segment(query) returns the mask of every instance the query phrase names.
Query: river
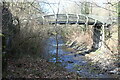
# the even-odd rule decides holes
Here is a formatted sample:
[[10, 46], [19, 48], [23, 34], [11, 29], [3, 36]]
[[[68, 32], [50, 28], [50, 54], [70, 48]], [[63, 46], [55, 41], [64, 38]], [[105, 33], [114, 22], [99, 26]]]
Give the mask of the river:
[[[113, 78], [113, 76], [109, 74], [104, 71], [101, 71], [99, 67], [96, 65], [94, 65], [87, 59], [86, 58], [84, 55], [76, 54], [76, 51], [71, 48], [66, 47], [64, 43], [64, 41], [60, 35], [58, 36], [59, 42], [58, 46], [59, 46], [58, 52], [59, 56], [58, 54], [59, 63], [57, 63], [64, 67], [70, 72], [74, 72], [78, 73], [81, 77], [86, 78]], [[45, 53], [46, 51], [45, 55], [44, 55], [47, 60], [49, 60], [49, 62], [51, 62], [55, 63], [56, 61], [56, 40], [54, 36], [49, 37], [51, 38], [47, 38], [49, 39], [45, 41], [47, 41], [47, 45], [45, 49]]]

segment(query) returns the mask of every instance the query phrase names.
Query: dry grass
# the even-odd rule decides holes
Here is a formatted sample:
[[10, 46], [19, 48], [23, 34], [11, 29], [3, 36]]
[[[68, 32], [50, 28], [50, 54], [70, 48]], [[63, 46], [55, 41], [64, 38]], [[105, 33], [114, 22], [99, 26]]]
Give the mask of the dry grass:
[[93, 43], [92, 36], [92, 32], [90, 30], [84, 31], [83, 31], [81, 27], [73, 26], [69, 26], [71, 27], [65, 28], [65, 34], [64, 34], [67, 39], [68, 40], [72, 42], [76, 41], [78, 45], [84, 44], [87, 46], [85, 47], [91, 48], [91, 47]]
[[113, 26], [111, 30], [110, 30], [112, 34], [111, 37], [112, 38], [109, 38], [106, 42], [106, 43], [110, 49], [113, 53], [114, 54], [116, 54], [118, 51], [118, 47], [117, 49], [118, 45], [118, 28], [116, 24], [115, 26]]

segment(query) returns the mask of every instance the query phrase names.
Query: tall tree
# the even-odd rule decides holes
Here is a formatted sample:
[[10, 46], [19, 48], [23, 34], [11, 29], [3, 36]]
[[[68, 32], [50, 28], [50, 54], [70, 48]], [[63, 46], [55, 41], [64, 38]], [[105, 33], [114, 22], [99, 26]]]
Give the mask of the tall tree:
[[83, 3], [82, 1], [81, 8], [81, 13], [84, 14], [89, 14], [90, 12], [90, 3], [85, 1]]
[[[118, 3], [118, 40], [120, 37], [120, 0]], [[120, 49], [120, 41], [119, 39], [118, 46], [118, 52]]]

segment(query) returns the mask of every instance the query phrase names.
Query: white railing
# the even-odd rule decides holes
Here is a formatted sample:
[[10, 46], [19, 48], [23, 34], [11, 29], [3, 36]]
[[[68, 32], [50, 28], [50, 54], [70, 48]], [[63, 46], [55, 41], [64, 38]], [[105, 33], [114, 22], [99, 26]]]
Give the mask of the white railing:
[[103, 22], [93, 18], [94, 17], [90, 17], [90, 15], [86, 16], [88, 15], [78, 14], [49, 14], [51, 15], [46, 15], [42, 16], [42, 17], [44, 21], [42, 22], [47, 22], [51, 23], [52, 22], [57, 23], [55, 22], [57, 18], [57, 22], [61, 22], [60, 21], [65, 23], [66, 24], [72, 22], [74, 22], [76, 24], [82, 22], [85, 24], [87, 24], [91, 22], [92, 24], [93, 22], [93, 26], [94, 25], [98, 23], [101, 23], [102, 25]]

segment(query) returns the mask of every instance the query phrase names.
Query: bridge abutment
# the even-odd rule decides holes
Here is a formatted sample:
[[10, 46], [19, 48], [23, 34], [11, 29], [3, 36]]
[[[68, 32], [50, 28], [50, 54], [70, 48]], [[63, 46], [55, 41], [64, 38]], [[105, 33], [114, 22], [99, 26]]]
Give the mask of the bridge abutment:
[[102, 46], [102, 39], [101, 41], [102, 37], [102, 32], [101, 34], [102, 29], [102, 25], [95, 25], [93, 31], [93, 42], [92, 49], [96, 50]]

